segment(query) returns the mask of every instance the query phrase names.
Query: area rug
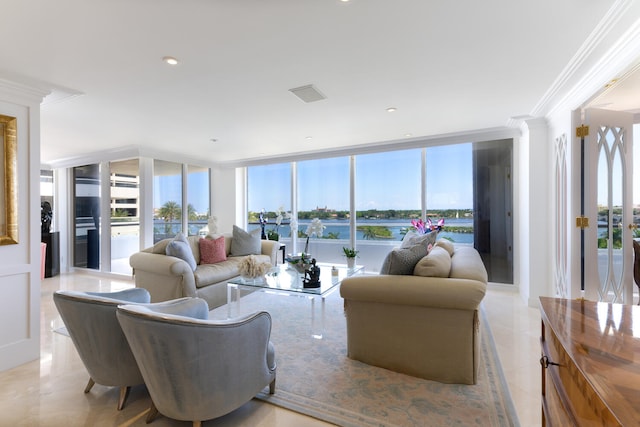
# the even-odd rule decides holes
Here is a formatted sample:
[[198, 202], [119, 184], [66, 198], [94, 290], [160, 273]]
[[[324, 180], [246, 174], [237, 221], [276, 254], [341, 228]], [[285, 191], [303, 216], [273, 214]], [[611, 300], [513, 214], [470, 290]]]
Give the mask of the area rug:
[[[270, 396], [266, 390], [256, 397], [266, 402], [341, 426], [519, 426], [517, 416], [498, 359], [488, 323], [481, 314], [481, 359], [477, 385], [459, 385], [445, 384], [411, 377], [349, 359], [346, 355], [346, 323], [343, 312], [342, 300], [337, 291], [327, 298], [325, 332], [322, 340], [311, 338], [311, 303], [305, 298], [257, 292], [242, 298], [241, 308], [242, 314], [260, 310], [268, 311], [273, 319], [271, 339], [276, 349], [277, 372], [276, 393]], [[224, 319], [228, 309], [223, 306], [211, 312], [211, 318]]]

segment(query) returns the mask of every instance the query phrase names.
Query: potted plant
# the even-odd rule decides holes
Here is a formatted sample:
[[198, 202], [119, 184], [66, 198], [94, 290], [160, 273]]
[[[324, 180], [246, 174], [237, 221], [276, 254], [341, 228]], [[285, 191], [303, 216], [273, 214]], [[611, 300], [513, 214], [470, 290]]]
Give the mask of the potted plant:
[[358, 251], [353, 248], [343, 247], [344, 256], [347, 258], [347, 267], [352, 269], [355, 265], [355, 258], [356, 258], [359, 251]]

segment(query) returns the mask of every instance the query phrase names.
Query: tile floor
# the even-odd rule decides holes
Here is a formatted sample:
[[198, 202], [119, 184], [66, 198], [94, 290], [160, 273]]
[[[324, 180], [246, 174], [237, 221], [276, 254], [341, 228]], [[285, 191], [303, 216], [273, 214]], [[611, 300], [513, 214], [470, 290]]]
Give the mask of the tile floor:
[[[83, 392], [88, 376], [69, 338], [51, 331], [63, 326], [52, 300], [52, 293], [58, 289], [71, 289], [107, 292], [119, 290], [132, 286], [132, 282], [126, 279], [73, 272], [44, 280], [41, 289], [41, 358], [4, 372], [0, 372], [0, 425], [25, 426], [143, 426], [149, 401], [143, 386], [133, 389], [123, 411], [116, 411], [117, 389], [96, 385], [88, 395]], [[521, 425], [527, 427], [540, 425], [539, 335], [540, 317], [537, 309], [526, 307], [517, 294], [500, 286], [491, 286], [483, 302]], [[204, 426], [311, 427], [326, 426], [330, 424], [254, 400], [226, 416], [203, 423]], [[160, 416], [150, 425], [158, 427], [169, 426], [190, 426], [188, 422], [179, 422]]]

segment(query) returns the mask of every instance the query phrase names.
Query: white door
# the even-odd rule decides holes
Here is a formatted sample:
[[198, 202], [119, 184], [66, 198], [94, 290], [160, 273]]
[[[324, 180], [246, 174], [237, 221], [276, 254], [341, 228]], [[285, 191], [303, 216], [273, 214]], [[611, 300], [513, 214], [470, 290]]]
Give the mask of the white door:
[[[584, 295], [586, 299], [611, 302], [633, 304], [633, 248], [632, 244], [633, 232], [632, 180], [633, 176], [632, 148], [633, 136], [633, 114], [595, 109], [586, 109], [583, 122], [589, 127], [588, 135], [584, 137], [584, 160], [583, 189], [584, 216], [589, 219], [589, 225], [584, 227], [583, 270]], [[574, 192], [581, 189], [574, 187]]]

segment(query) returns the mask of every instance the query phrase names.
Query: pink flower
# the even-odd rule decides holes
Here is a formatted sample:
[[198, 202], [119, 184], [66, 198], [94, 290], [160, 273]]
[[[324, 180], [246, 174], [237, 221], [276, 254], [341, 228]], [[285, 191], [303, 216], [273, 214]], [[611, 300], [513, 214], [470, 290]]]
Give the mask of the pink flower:
[[420, 220], [412, 220], [411, 223], [418, 233], [419, 233], [423, 234], [427, 232], [426, 226], [422, 219], [418, 219]]
[[441, 230], [444, 226], [444, 218], [439, 220], [436, 225], [433, 224], [430, 218], [428, 218], [426, 223], [421, 219], [415, 220], [411, 220], [412, 225], [418, 233], [423, 234], [428, 233], [432, 231]]

